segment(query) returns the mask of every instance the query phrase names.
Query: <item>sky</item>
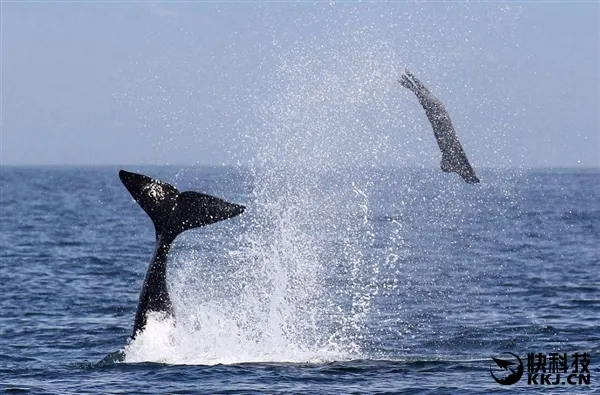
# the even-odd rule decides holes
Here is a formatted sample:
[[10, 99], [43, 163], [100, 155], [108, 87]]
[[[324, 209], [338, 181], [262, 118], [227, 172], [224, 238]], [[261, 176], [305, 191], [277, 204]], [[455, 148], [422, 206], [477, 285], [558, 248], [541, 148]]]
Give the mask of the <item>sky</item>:
[[256, 2], [2, 1], [1, 6], [1, 125], [0, 165], [47, 165], [170, 164], [183, 165], [248, 164], [266, 152], [269, 141], [277, 140], [278, 155], [311, 155], [325, 152], [330, 163], [345, 162], [348, 153], [373, 151], [378, 164], [438, 166], [439, 154], [431, 128], [418, 101], [396, 83], [407, 66], [446, 104], [465, 150], [476, 167], [600, 167], [600, 3], [595, 1], [425, 2]]

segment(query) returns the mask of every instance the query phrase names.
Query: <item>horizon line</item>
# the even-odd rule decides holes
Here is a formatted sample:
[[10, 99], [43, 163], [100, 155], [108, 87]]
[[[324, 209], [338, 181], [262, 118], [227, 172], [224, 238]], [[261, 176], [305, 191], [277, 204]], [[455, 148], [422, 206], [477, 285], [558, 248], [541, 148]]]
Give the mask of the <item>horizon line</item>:
[[[223, 163], [219, 164], [211, 163], [198, 163], [194, 164], [184, 163], [155, 163], [151, 164], [143, 163], [85, 163], [81, 164], [75, 163], [53, 163], [45, 164], [31, 163], [33, 164], [26, 163], [6, 164], [0, 163], [0, 168], [81, 168], [136, 167], [218, 167], [241, 168], [248, 168], [253, 166], [249, 164], [233, 164]], [[516, 166], [482, 166], [476, 168], [485, 170], [494, 169], [562, 169], [585, 170], [600, 170], [600, 164], [595, 166], [581, 165], [548, 165]], [[373, 168], [407, 168], [430, 169], [438, 169], [438, 166], [405, 165], [387, 164], [382, 164]], [[333, 164], [329, 167], [357, 167], [355, 166], [346, 166], [338, 164]], [[363, 165], [367, 167], [374, 167], [369, 165]]]

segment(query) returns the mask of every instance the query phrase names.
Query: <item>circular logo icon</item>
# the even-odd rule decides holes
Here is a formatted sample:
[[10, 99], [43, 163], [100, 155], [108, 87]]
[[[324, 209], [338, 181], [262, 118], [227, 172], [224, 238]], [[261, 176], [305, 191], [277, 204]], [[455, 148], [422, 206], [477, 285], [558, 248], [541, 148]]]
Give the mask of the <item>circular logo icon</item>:
[[490, 365], [490, 373], [492, 377], [498, 384], [505, 385], [511, 385], [517, 383], [522, 377], [524, 370], [522, 360], [516, 355], [509, 352], [502, 353], [503, 358], [499, 358], [491, 357], [495, 363], [495, 367], [494, 371]]

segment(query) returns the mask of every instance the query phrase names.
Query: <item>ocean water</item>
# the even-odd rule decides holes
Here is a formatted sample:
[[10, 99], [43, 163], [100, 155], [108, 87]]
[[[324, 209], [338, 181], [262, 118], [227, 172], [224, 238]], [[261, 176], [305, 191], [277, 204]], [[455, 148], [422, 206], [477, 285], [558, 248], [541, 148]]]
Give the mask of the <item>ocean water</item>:
[[[240, 217], [181, 234], [171, 252], [168, 277], [177, 320], [151, 319], [144, 333], [129, 342], [138, 295], [154, 244], [153, 224], [118, 181], [118, 167], [2, 167], [0, 173], [1, 202], [0, 237], [0, 391], [7, 393], [268, 394], [426, 393], [553, 392], [576, 393], [599, 392], [600, 368], [600, 172], [596, 170], [479, 170], [480, 185], [466, 185], [457, 177], [435, 169], [349, 166], [317, 171], [300, 166], [274, 167], [257, 162], [254, 167], [124, 167], [175, 184], [182, 190], [200, 190], [249, 207]], [[589, 354], [590, 384], [528, 384], [528, 354], [568, 353], [570, 373], [574, 353]], [[507, 358], [509, 351], [523, 359], [525, 373], [518, 383], [504, 386], [495, 382], [490, 373], [503, 374], [491, 357]], [[122, 363], [106, 357], [120, 350], [126, 355]]]

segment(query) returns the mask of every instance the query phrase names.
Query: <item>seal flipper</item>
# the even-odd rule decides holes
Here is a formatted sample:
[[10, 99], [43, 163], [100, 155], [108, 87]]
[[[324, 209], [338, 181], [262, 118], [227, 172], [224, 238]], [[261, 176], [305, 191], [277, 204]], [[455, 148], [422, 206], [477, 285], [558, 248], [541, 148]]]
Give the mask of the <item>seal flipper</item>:
[[440, 165], [442, 172], [452, 172], [456, 173], [462, 177], [465, 182], [472, 184], [479, 183], [480, 181], [469, 163], [466, 159], [466, 155], [463, 155], [457, 159], [453, 160], [453, 158], [447, 154], [443, 153]]
[[403, 75], [401, 79], [401, 80], [398, 81], [402, 86], [410, 90], [414, 93], [416, 94], [417, 93], [417, 89], [411, 80], [405, 75]]
[[480, 182], [479, 178], [476, 175], [474, 171], [468, 162], [465, 162], [457, 172], [463, 179], [466, 182], [470, 184], [475, 184]]
[[450, 172], [455, 171], [451, 163], [451, 160], [449, 156], [443, 153], [442, 158], [440, 165], [442, 171], [445, 172]]
[[427, 93], [431, 93], [430, 92], [418, 78], [411, 73], [409, 71], [406, 67], [405, 70], [405, 72], [408, 77], [409, 77], [419, 90], [424, 91]]

